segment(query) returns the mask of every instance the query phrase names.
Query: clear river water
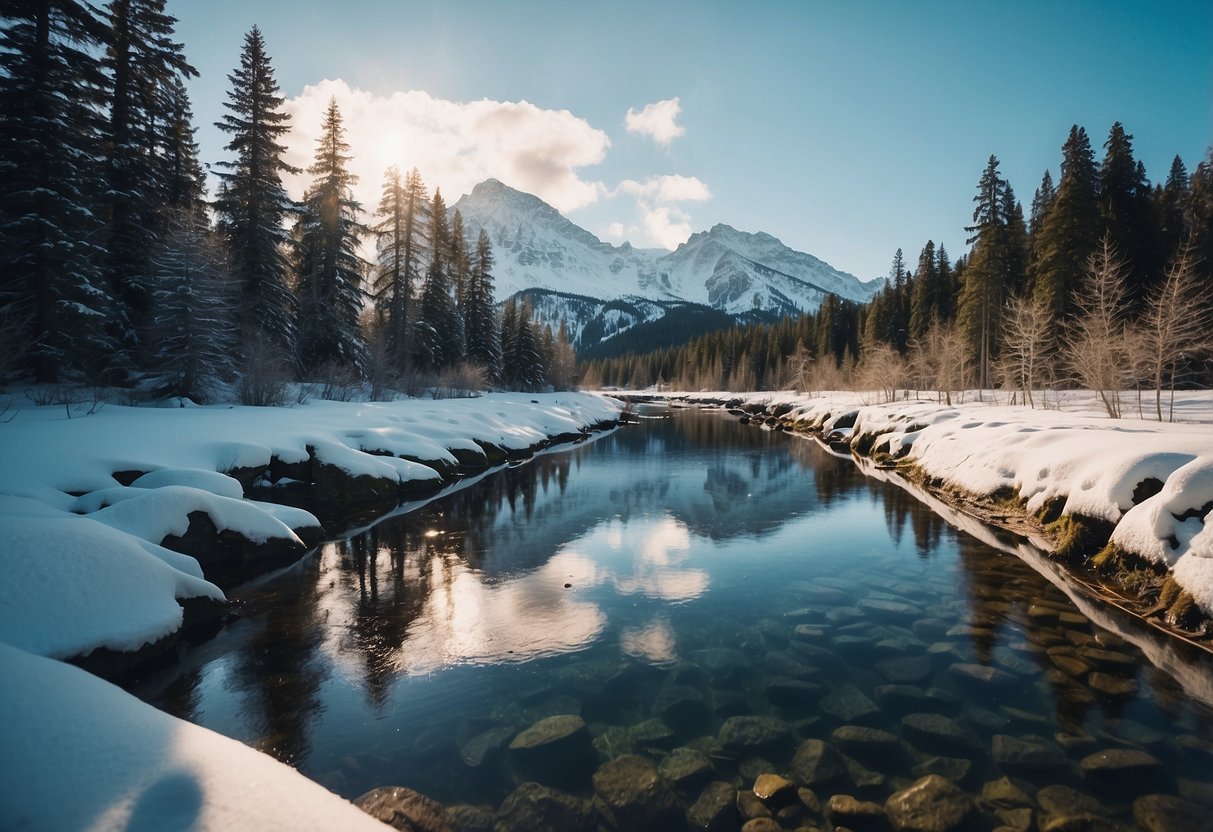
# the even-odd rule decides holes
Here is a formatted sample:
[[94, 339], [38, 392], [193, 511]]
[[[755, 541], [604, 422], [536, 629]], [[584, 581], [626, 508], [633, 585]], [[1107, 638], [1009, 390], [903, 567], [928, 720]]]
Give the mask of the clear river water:
[[[1134, 827], [1134, 799], [1158, 793], [1213, 807], [1213, 662], [1208, 654], [1147, 645], [1146, 650], [1092, 621], [1058, 586], [1020, 558], [953, 527], [900, 486], [865, 475], [853, 461], [833, 456], [808, 439], [743, 426], [721, 413], [680, 410], [487, 476], [425, 506], [323, 546], [292, 568], [237, 590], [242, 614], [213, 640], [189, 649], [180, 664], [134, 691], [162, 709], [264, 750], [347, 798], [384, 785], [409, 786], [445, 803], [497, 807], [520, 781], [539, 779], [573, 794], [590, 797], [595, 766], [622, 753], [637, 753], [657, 764], [687, 806], [709, 779], [749, 786], [760, 772], [790, 773], [804, 740], [820, 739], [841, 753], [845, 768], [812, 785], [821, 802], [839, 792], [878, 802], [926, 773], [940, 773], [980, 799], [987, 827], [1082, 815]], [[577, 715], [586, 724], [584, 743], [553, 761], [509, 749], [523, 730], [553, 715]], [[1029, 800], [1023, 807], [987, 786], [1005, 776]]]

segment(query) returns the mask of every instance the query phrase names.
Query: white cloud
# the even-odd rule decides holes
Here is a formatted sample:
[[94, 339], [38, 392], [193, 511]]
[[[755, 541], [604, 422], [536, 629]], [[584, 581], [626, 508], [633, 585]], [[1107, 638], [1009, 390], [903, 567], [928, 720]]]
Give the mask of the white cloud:
[[[608, 193], [603, 183], [583, 178], [580, 169], [601, 163], [611, 143], [607, 134], [566, 110], [547, 110], [527, 102], [478, 101], [456, 102], [435, 98], [422, 91], [399, 92], [386, 96], [352, 88], [343, 80], [327, 80], [305, 87], [300, 95], [287, 101], [284, 108], [291, 116], [291, 131], [286, 137], [286, 162], [303, 169], [312, 163], [325, 108], [334, 97], [343, 117], [353, 173], [360, 178], [354, 194], [369, 213], [378, 205], [384, 170], [394, 163], [403, 171], [417, 167], [430, 190], [440, 186], [449, 205], [483, 179], [494, 177], [511, 186], [536, 195], [565, 212], [591, 204]], [[284, 178], [290, 196], [300, 198], [311, 178], [305, 173]]]
[[623, 180], [613, 193], [629, 195], [635, 198], [637, 210], [642, 228], [647, 237], [646, 242], [672, 250], [685, 241], [692, 234], [691, 217], [675, 203], [705, 201], [711, 198], [711, 192], [706, 184], [697, 178], [677, 175], [664, 175], [651, 177], [642, 181]]
[[614, 239], [622, 239], [625, 233], [625, 229], [623, 224], [619, 222], [614, 222], [609, 225], [607, 232], [608, 236]]
[[668, 146], [672, 140], [685, 134], [685, 128], [675, 122], [681, 110], [678, 96], [673, 98], [650, 103], [639, 111], [629, 108], [625, 117], [625, 125], [628, 132], [649, 136], [660, 145]]

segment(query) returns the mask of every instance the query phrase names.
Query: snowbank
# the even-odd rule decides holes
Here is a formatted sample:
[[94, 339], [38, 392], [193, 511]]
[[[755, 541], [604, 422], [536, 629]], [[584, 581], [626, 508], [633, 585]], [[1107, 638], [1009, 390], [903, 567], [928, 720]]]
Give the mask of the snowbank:
[[474, 399], [380, 403], [313, 402], [293, 408], [209, 407], [165, 408], [106, 407], [92, 415], [68, 419], [59, 407], [25, 407], [0, 428], [0, 523], [0, 640], [42, 655], [64, 658], [86, 654], [98, 647], [129, 652], [176, 631], [183, 621], [179, 600], [200, 597], [223, 600], [223, 593], [205, 578], [197, 559], [161, 547], [166, 538], [183, 538], [191, 528], [191, 515], [205, 514], [217, 532], [232, 532], [251, 544], [269, 544], [300, 553], [306, 547], [295, 531], [320, 525], [307, 511], [245, 499], [242, 483], [228, 473], [266, 477], [271, 461], [288, 466], [313, 459], [352, 478], [369, 477], [392, 486], [423, 482], [436, 490], [444, 475], [426, 462], [450, 472], [471, 455], [486, 458], [480, 442], [518, 452], [617, 418], [618, 404], [602, 397], [577, 394], [503, 394]]
[[1213, 615], [1213, 443], [1213, 393], [1187, 393], [1177, 404], [1175, 423], [1130, 419], [1110, 420], [1100, 413], [1096, 398], [1089, 394], [1071, 394], [1060, 403], [1064, 409], [1042, 409], [969, 401], [951, 406], [923, 399], [883, 404], [868, 403], [863, 395], [849, 392], [804, 396], [792, 393], [666, 393], [661, 396], [693, 400], [739, 401], [744, 404], [784, 405], [789, 411], [783, 419], [828, 432], [838, 423], [854, 423], [843, 440], [895, 457], [911, 459], [927, 476], [981, 497], [1012, 492], [1025, 501], [1027, 511], [1034, 513], [1059, 504], [1062, 514], [1104, 522], [1114, 527], [1111, 542], [1126, 551], [1168, 568], [1172, 577], [1208, 615]]
[[236, 741], [162, 713], [116, 687], [80, 669], [0, 644], [0, 745], [8, 759], [0, 768], [0, 828], [29, 830], [106, 829], [209, 829], [378, 830], [387, 828], [351, 804], [283, 764]]

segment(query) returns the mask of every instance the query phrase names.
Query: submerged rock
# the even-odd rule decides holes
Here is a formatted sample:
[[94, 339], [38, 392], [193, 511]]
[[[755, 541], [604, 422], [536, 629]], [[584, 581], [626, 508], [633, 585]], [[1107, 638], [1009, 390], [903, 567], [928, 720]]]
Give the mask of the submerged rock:
[[1079, 765], [1085, 776], [1094, 783], [1113, 788], [1130, 784], [1140, 787], [1141, 779], [1147, 779], [1154, 775], [1161, 765], [1158, 759], [1146, 752], [1134, 749], [1117, 748], [1098, 751], [1082, 759]]
[[1140, 797], [1133, 802], [1133, 815], [1138, 824], [1149, 832], [1213, 832], [1213, 819], [1207, 809], [1185, 799], [1169, 795], [1153, 794]]
[[697, 788], [706, 782], [711, 780], [715, 773], [710, 757], [703, 751], [693, 748], [679, 747], [659, 763], [658, 771], [665, 779], [680, 789], [690, 789]]
[[884, 809], [895, 832], [949, 832], [963, 827], [976, 808], [971, 797], [950, 781], [938, 775], [931, 774], [919, 780], [909, 787], [897, 792], [888, 798]]
[[596, 755], [584, 721], [578, 715], [564, 714], [542, 719], [517, 735], [509, 744], [509, 752], [524, 773], [536, 779], [558, 783], [568, 783], [576, 781], [582, 774], [587, 773]]
[[811, 739], [804, 741], [797, 750], [791, 764], [791, 771], [797, 782], [809, 787], [836, 782], [846, 776], [847, 770], [844, 758], [836, 749], [821, 740]]
[[735, 716], [727, 719], [721, 727], [718, 737], [721, 746], [727, 753], [738, 754], [760, 753], [767, 750], [778, 750], [790, 744], [792, 736], [784, 722], [773, 718], [761, 716]]
[[687, 826], [695, 832], [736, 832], [740, 824], [736, 800], [737, 790], [731, 783], [716, 781], [707, 785], [687, 813]]
[[598, 825], [596, 816], [590, 801], [575, 797], [533, 782], [528, 782], [521, 785], [504, 800], [496, 814], [495, 832], [596, 832]]
[[836, 794], [831, 797], [826, 805], [826, 813], [832, 822], [837, 826], [844, 826], [860, 830], [875, 826], [883, 819], [884, 809], [877, 803], [870, 801], [862, 801], [851, 795], [843, 794]]
[[374, 818], [402, 832], [458, 832], [441, 804], [420, 793], [406, 787], [381, 787], [366, 793], [355, 800], [354, 804]]
[[629, 755], [606, 762], [593, 776], [594, 791], [610, 812], [618, 828], [642, 832], [672, 828], [683, 821], [682, 810], [673, 791], [650, 761], [637, 755]]
[[879, 707], [857, 688], [853, 685], [848, 684], [841, 687], [821, 700], [820, 706], [823, 711], [841, 722], [848, 723], [869, 721], [879, 717], [880, 713]]
[[980, 750], [982, 742], [973, 731], [942, 715], [930, 713], [909, 714], [902, 719], [902, 726], [905, 736], [918, 747], [928, 751], [953, 752], [970, 752]]

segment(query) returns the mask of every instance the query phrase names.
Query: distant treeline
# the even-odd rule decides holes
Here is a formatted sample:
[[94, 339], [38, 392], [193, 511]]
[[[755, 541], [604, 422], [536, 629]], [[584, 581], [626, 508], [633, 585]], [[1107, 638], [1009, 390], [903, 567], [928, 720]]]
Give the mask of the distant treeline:
[[[1118, 122], [1110, 130], [1102, 163], [1098, 162], [1084, 128], [1073, 126], [1063, 147], [1058, 181], [1046, 170], [1026, 215], [993, 155], [979, 179], [967, 252], [953, 263], [942, 245], [926, 242], [913, 269], [898, 248], [885, 286], [869, 304], [861, 306], [830, 297], [816, 313], [779, 323], [713, 333], [675, 348], [584, 363], [584, 383], [638, 387], [661, 383], [692, 389], [765, 389], [778, 387], [913, 386], [922, 389], [1007, 386], [1017, 388], [1076, 384], [1113, 389], [1163, 387], [1186, 380], [1201, 382], [1212, 337], [1208, 292], [1213, 283], [1213, 148], [1191, 175], [1177, 155], [1163, 184], [1150, 185], [1143, 164], [1133, 157], [1132, 138]], [[1099, 378], [1092, 378], [1091, 342], [1101, 339], [1114, 347]]]

